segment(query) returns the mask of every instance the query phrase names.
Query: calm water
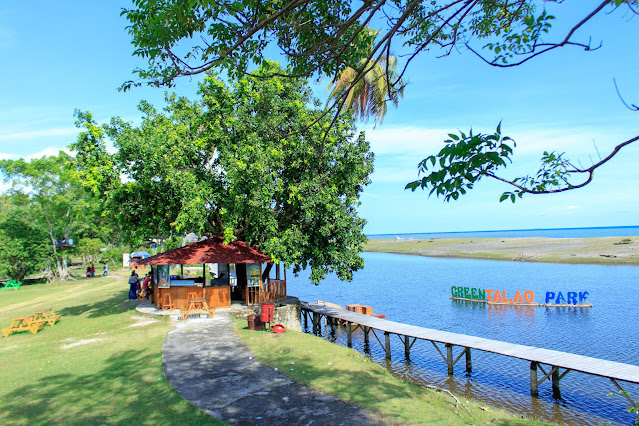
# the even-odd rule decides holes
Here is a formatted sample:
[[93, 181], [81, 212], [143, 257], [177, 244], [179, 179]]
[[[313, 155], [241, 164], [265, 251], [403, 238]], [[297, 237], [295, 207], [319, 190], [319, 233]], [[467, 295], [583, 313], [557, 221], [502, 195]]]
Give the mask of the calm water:
[[[355, 274], [353, 282], [345, 284], [332, 275], [318, 286], [312, 285], [304, 272], [298, 277], [289, 274], [288, 293], [306, 301], [324, 300], [342, 305], [354, 303], [374, 306], [375, 312], [384, 313], [389, 320], [426, 327], [639, 365], [639, 330], [637, 326], [639, 315], [639, 266], [570, 265], [461, 259], [447, 259], [376, 253], [364, 253], [366, 267]], [[362, 333], [356, 336], [353, 345], [358, 350], [370, 353], [373, 359], [388, 366], [392, 372], [417, 382], [445, 386], [457, 393], [485, 401], [489, 404], [558, 423], [577, 424], [601, 424], [603, 420], [623, 424], [631, 424], [635, 417], [626, 413], [627, 401], [619, 397], [607, 397], [608, 392], [618, 393], [609, 380], [570, 371], [561, 381], [562, 400], [554, 401], [549, 380], [539, 386], [540, 398], [530, 398], [529, 362], [477, 351], [473, 351], [473, 371], [470, 377], [465, 376], [463, 358], [455, 367], [455, 377], [449, 378], [446, 373], [446, 365], [430, 342], [417, 341], [413, 347], [410, 362], [404, 359], [403, 346], [396, 336], [392, 336], [392, 362], [386, 363], [382, 349], [372, 335], [370, 346], [364, 345]], [[484, 305], [450, 301], [451, 285], [506, 290], [508, 294], [532, 289], [538, 301], [548, 291], [588, 291], [593, 308], [490, 307]], [[639, 386], [623, 384], [635, 399], [639, 398]], [[345, 344], [344, 332], [326, 338]]]
[[382, 234], [368, 235], [368, 239], [385, 239], [394, 238], [398, 236], [402, 238], [428, 239], [433, 238], [504, 238], [527, 237], [568, 238], [579, 238], [625, 236], [635, 236], [639, 235], [639, 226], [620, 226], [618, 227], [600, 227], [578, 228], [540, 229], [514, 230], [481, 231], [465, 232], [448, 232], [426, 233], [394, 234]]

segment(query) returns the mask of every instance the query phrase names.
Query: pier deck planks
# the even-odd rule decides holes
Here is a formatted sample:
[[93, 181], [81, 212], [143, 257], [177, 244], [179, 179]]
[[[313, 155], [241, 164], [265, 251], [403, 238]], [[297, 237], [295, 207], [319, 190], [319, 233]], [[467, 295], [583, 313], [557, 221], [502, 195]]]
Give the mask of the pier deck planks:
[[603, 377], [634, 383], [639, 383], [639, 366], [552, 350], [499, 341], [478, 337], [431, 329], [399, 323], [349, 311], [340, 308], [304, 303], [304, 308], [317, 313], [394, 334], [403, 335], [431, 341], [465, 347], [512, 357]]

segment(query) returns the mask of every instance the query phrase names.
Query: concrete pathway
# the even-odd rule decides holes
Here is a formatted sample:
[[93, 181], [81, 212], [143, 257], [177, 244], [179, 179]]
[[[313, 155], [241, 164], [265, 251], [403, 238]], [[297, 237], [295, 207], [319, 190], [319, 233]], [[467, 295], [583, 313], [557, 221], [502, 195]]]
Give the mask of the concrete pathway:
[[174, 329], [169, 332], [163, 346], [164, 373], [171, 384], [185, 399], [215, 418], [237, 424], [250, 425], [266, 424], [273, 425], [359, 425], [381, 424], [371, 413], [292, 381], [280, 373], [256, 361], [250, 351], [233, 331], [229, 313], [217, 309], [214, 319], [175, 321]]

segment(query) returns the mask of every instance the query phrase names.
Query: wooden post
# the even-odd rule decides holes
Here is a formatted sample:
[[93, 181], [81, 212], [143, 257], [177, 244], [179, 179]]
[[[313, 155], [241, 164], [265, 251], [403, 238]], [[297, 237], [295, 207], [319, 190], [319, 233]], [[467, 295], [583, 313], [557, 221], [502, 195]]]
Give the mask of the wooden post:
[[552, 385], [553, 394], [553, 398], [557, 399], [561, 399], [561, 395], [559, 385], [560, 378], [559, 375], [559, 369], [560, 368], [552, 366], [553, 370], [551, 375]]
[[365, 343], [369, 343], [369, 337], [370, 327], [365, 326], [363, 327], [364, 331], [364, 341]]
[[453, 345], [447, 343], [446, 345], [445, 343], [446, 349], [446, 359], [447, 365], [448, 375], [453, 375], [454, 360], [453, 359]]
[[471, 348], [467, 347], [466, 350], [466, 372], [470, 374], [472, 371], [472, 365], [471, 352]]
[[[263, 270], [261, 262], [259, 265], [260, 272], [259, 273], [259, 284], [258, 289], [257, 302], [260, 303], [264, 301], [263, 298], [263, 294], [262, 289], [263, 285], [262, 276]], [[267, 294], [267, 298], [269, 302], [271, 299]]]
[[538, 395], [538, 383], [537, 364], [535, 361], [531, 361], [530, 368], [531, 393], [532, 396], [537, 397]]
[[406, 359], [410, 359], [410, 337], [406, 335], [404, 337], [405, 353], [405, 357]]
[[314, 334], [318, 334], [318, 330], [319, 316], [316, 312], [313, 312], [313, 316], [312, 320], [313, 324], [313, 332]]
[[390, 339], [390, 333], [386, 332], [384, 332], [385, 338], [385, 349], [386, 359], [390, 360], [391, 358]]
[[351, 322], [347, 322], [347, 345], [349, 348], [352, 347], [352, 324]]

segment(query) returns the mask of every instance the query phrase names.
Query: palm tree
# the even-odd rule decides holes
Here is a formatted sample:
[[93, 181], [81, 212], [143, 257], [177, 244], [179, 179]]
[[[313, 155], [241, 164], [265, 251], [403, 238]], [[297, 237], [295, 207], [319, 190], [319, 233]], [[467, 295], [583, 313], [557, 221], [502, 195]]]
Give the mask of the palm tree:
[[[344, 98], [344, 110], [353, 110], [356, 118], [365, 121], [374, 116], [376, 121], [382, 122], [387, 110], [387, 101], [392, 102], [396, 107], [402, 97], [405, 84], [396, 72], [397, 60], [395, 56], [381, 56], [366, 64], [368, 55], [359, 61], [358, 68], [348, 67], [332, 80], [330, 87], [335, 86], [329, 97], [329, 101]], [[358, 74], [358, 69], [365, 74], [356, 81]], [[369, 30], [376, 35], [377, 31]], [[396, 82], [392, 86], [391, 82]]]

